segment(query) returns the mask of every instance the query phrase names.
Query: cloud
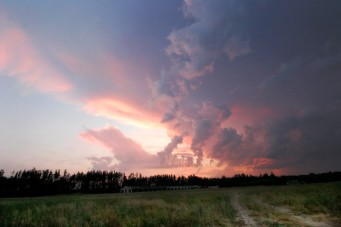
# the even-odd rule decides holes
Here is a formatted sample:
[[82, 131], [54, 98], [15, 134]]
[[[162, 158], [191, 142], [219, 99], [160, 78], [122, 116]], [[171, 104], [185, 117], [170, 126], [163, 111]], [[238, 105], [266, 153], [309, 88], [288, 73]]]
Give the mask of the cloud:
[[[155, 26], [155, 30], [163, 30], [163, 34], [145, 32], [146, 27], [151, 28], [150, 24], [139, 27], [135, 22], [119, 23], [120, 15], [95, 7], [83, 6], [92, 10], [85, 20], [72, 9], [53, 10], [53, 18], [42, 25], [34, 24], [43, 17], [33, 17], [34, 11], [26, 10], [23, 17], [7, 16], [5, 10], [0, 11], [0, 74], [15, 78], [26, 87], [67, 99], [87, 113], [141, 128], [166, 128], [171, 141], [156, 155], [149, 154], [141, 146], [114, 127], [82, 132], [84, 138], [105, 145], [115, 157], [89, 158], [95, 168], [119, 168], [123, 170], [141, 169], [187, 167], [194, 169], [214, 167], [207, 164], [208, 160], [229, 172], [245, 170], [249, 171], [276, 170], [296, 171], [310, 169], [314, 166], [322, 170], [331, 167], [338, 169], [336, 161], [340, 156], [340, 124], [341, 102], [340, 71], [341, 59], [338, 2], [323, 4], [313, 0], [309, 11], [305, 10], [305, 4], [269, 1], [249, 2], [236, 0], [226, 1], [214, 1], [184, 0], [182, 11], [185, 21], [175, 23], [165, 29]], [[140, 43], [152, 37], [150, 46], [158, 46], [150, 50]], [[65, 23], [61, 26], [58, 14], [65, 11]], [[76, 18], [85, 26], [80, 26], [69, 18]], [[42, 9], [50, 8], [46, 4]]]
[[[265, 160], [265, 153], [267, 150], [267, 143], [265, 142], [264, 129], [257, 125], [251, 126], [246, 126], [242, 132], [238, 132], [233, 128], [221, 128], [220, 130], [212, 140], [209, 151], [208, 157], [218, 160], [218, 165], [226, 165], [226, 164], [230, 167], [241, 167], [248, 168], [252, 170], [258, 168], [260, 163], [264, 164], [258, 160]], [[263, 170], [267, 171], [272, 168], [264, 168]]]
[[[155, 155], [150, 154], [144, 150], [138, 143], [127, 137], [118, 129], [114, 127], [105, 127], [107, 128], [96, 130], [88, 130], [81, 133], [81, 136], [91, 142], [95, 142], [103, 145], [111, 151], [115, 158], [119, 163], [113, 166], [116, 169], [120, 171], [131, 171], [135, 170], [138, 171], [139, 169], [150, 168], [158, 166], [159, 164], [158, 160]], [[103, 164], [103, 159], [92, 159], [97, 167], [98, 162], [101, 162], [98, 164]], [[104, 161], [108, 161], [107, 157]]]
[[50, 37], [48, 33], [43, 42], [38, 42], [42, 37], [23, 26], [18, 26], [22, 23], [9, 18], [3, 9], [0, 18], [0, 75], [14, 77], [27, 88], [44, 93], [53, 94], [57, 99], [80, 106], [86, 112], [96, 116], [101, 116], [141, 128], [152, 127], [160, 127], [159, 123], [163, 113], [152, 102], [152, 91], [148, 85], [147, 78], [149, 73], [147, 68], [143, 68], [128, 61], [122, 61], [101, 46], [90, 47], [80, 41], [73, 45], [73, 49], [68, 49], [68, 43], [62, 43], [55, 37]]
[[277, 73], [263, 81], [258, 88], [258, 92], [254, 92], [252, 100], [232, 107], [232, 116], [224, 122], [221, 131], [213, 135], [209, 145], [208, 157], [219, 161], [220, 165], [226, 164], [231, 167], [243, 166], [256, 172], [274, 170], [284, 173], [291, 173], [295, 174], [304, 172], [327, 171], [339, 169], [338, 165], [335, 160], [340, 158], [341, 153], [340, 144], [340, 98], [341, 92], [340, 85], [340, 55], [336, 50], [340, 48], [336, 45], [329, 43], [316, 49], [319, 54], [311, 53], [299, 56], [288, 62], [281, 64]]
[[[290, 62], [286, 63], [282, 63], [278, 73], [264, 80], [260, 85], [260, 94], [259, 99], [263, 104], [275, 109], [279, 109], [286, 112], [291, 111], [304, 111], [316, 108], [326, 108], [328, 109], [333, 108], [340, 104], [339, 95], [341, 90], [339, 84], [340, 81], [339, 76], [341, 60], [341, 54], [326, 54], [318, 56], [311, 55], [301, 56], [296, 58]], [[281, 103], [277, 101], [281, 99]]]
[[103, 156], [105, 157], [96, 158], [98, 157], [90, 157], [87, 159], [91, 161], [93, 170], [98, 170], [105, 171], [103, 170], [109, 171], [114, 170], [115, 167], [111, 165], [113, 160], [113, 158], [108, 156]]
[[113, 119], [125, 124], [132, 125], [142, 128], [151, 128], [160, 126], [159, 121], [161, 117], [156, 111], [152, 112], [150, 108], [139, 105], [133, 101], [129, 100], [125, 100], [125, 98], [119, 99], [114, 95], [107, 95], [107, 96], [88, 98], [84, 101], [84, 105], [83, 109], [87, 112], [93, 114], [91, 115], [103, 116], [109, 119]]
[[[219, 131], [222, 122], [230, 116], [230, 112], [228, 108], [224, 106], [220, 106], [209, 102], [205, 102], [200, 106], [195, 107], [196, 114], [192, 116], [192, 111], [188, 112], [189, 116], [182, 112], [177, 118], [178, 122], [168, 122], [170, 128], [175, 134], [164, 150], [155, 155], [148, 153], [137, 143], [124, 135], [117, 128], [109, 127], [98, 130], [87, 130], [81, 134], [84, 138], [93, 142], [98, 142], [111, 150], [115, 159], [120, 163], [112, 167], [121, 171], [128, 171], [141, 169], [189, 167], [193, 166], [200, 167], [203, 161], [206, 142]], [[103, 160], [97, 159], [92, 159], [93, 166], [107, 168], [107, 159]], [[184, 142], [185, 137], [187, 143], [191, 144], [189, 151], [177, 150], [178, 145]]]
[[[151, 103], [153, 94], [148, 82], [154, 69], [151, 65], [143, 65], [143, 59], [137, 56], [133, 58], [121, 57], [126, 53], [121, 51], [112, 51], [113, 46], [122, 46], [119, 42], [108, 42], [107, 38], [111, 35], [111, 31], [101, 29], [109, 24], [104, 20], [93, 20], [103, 8], [100, 4], [88, 11], [89, 5], [84, 5], [84, 12], [89, 13], [89, 18], [85, 18], [83, 14], [75, 13], [71, 8], [66, 10], [63, 4], [52, 10], [51, 17], [45, 18], [46, 14], [40, 12], [51, 10], [51, 5], [40, 4], [41, 10], [36, 15], [34, 6], [26, 6], [32, 10], [22, 11], [20, 5], [3, 3], [1, 8], [0, 25], [0, 74], [14, 77], [25, 86], [44, 93], [52, 94], [59, 99], [84, 107], [83, 109], [94, 115], [99, 115], [138, 126], [151, 124], [151, 121], [158, 123], [162, 117], [161, 111]], [[77, 18], [75, 21], [63, 20], [66, 18]], [[21, 16], [15, 17], [11, 15], [22, 12]], [[134, 124], [139, 121], [143, 122], [146, 118], [146, 123]], [[64, 19], [59, 17], [60, 13], [65, 15]], [[110, 105], [108, 99], [113, 99]], [[85, 25], [79, 26], [80, 21]], [[118, 104], [115, 109], [113, 105]], [[41, 16], [44, 20], [40, 21]], [[138, 53], [144, 56], [144, 53]]]
[[[165, 49], [171, 60], [172, 65], [168, 71], [164, 71], [160, 80], [155, 83], [158, 97], [168, 96], [167, 103], [168, 110], [164, 112], [162, 120], [169, 130], [169, 133], [174, 135], [186, 135], [184, 139], [185, 143], [190, 144], [190, 149], [193, 154], [193, 164], [201, 166], [205, 154], [206, 144], [219, 130], [223, 122], [231, 115], [230, 111], [227, 107], [217, 105], [212, 102], [204, 102], [196, 107], [187, 107], [183, 99], [202, 84], [197, 79], [214, 71], [215, 61], [220, 57], [226, 56], [228, 59], [233, 60], [240, 56], [245, 55], [251, 52], [250, 41], [246, 39], [247, 35], [243, 29], [242, 23], [246, 13], [244, 7], [241, 2], [235, 1], [211, 1], [207, 2], [201, 1], [184, 1], [183, 11], [185, 16], [191, 21], [191, 24], [178, 30], [174, 30], [168, 37], [170, 45]], [[172, 154], [172, 150], [168, 153]]]
[[172, 156], [172, 154], [173, 150], [177, 148], [178, 144], [181, 144], [183, 141], [183, 137], [181, 136], [174, 136], [171, 141], [171, 143], [170, 141], [162, 152], [158, 152], [157, 154], [160, 158], [160, 160], [162, 165], [173, 165], [174, 163], [174, 156]]
[[[216, 134], [222, 124], [231, 114], [229, 109], [225, 106], [221, 105], [217, 105], [211, 102], [204, 102], [199, 106], [195, 106], [191, 108], [183, 109], [179, 110], [174, 121], [168, 122], [165, 123], [167, 127], [171, 134], [179, 135], [173, 138], [183, 138], [186, 143], [190, 145], [190, 150], [192, 153], [192, 165], [201, 166], [205, 153], [205, 146], [207, 141]], [[173, 149], [167, 149], [167, 155], [172, 153]], [[172, 145], [174, 143], [169, 143]], [[188, 165], [189, 159], [187, 163]]]
[[184, 6], [184, 14], [189, 18], [193, 20], [193, 23], [181, 29], [173, 31], [168, 38], [171, 44], [167, 47], [167, 53], [173, 58], [179, 73], [184, 78], [190, 80], [204, 75], [213, 72], [214, 68], [214, 64], [217, 58], [225, 54], [232, 60], [240, 56], [245, 55], [251, 52], [250, 41], [244, 38], [246, 35], [242, 28], [245, 15], [245, 9], [241, 1], [194, 1], [185, 1]]
[[242, 143], [242, 139], [243, 139], [242, 135], [238, 134], [236, 130], [231, 128], [222, 128], [217, 137], [217, 140], [212, 149], [212, 152], [210, 156], [212, 158], [218, 159], [221, 163], [223, 160], [227, 160], [233, 162], [233, 161], [240, 152], [241, 151], [238, 151]]
[[[266, 155], [266, 157], [273, 160], [274, 162], [271, 167], [276, 168], [298, 168], [303, 167], [308, 170], [318, 169], [320, 171], [327, 171], [331, 169], [338, 169], [338, 164], [334, 160], [339, 160], [341, 157], [341, 132], [340, 128], [341, 122], [340, 118], [341, 110], [336, 111], [312, 112], [299, 116], [294, 116], [286, 117], [276, 121], [270, 122], [266, 125], [266, 141], [269, 146]], [[319, 163], [315, 161], [319, 159]]]
[[233, 128], [222, 128], [214, 135], [209, 145], [207, 156], [218, 161], [218, 165], [226, 164], [231, 167], [243, 166], [254, 171], [264, 171], [275, 170], [284, 173], [292, 173], [296, 174], [302, 172], [317, 171], [321, 172], [339, 168], [336, 160], [340, 159], [341, 155], [341, 134], [340, 127], [341, 123], [340, 118], [340, 110], [315, 111], [298, 115], [280, 116], [276, 118], [269, 118], [245, 127], [243, 131], [239, 133]]
[[332, 169], [340, 169], [334, 160], [340, 158], [341, 153], [340, 138], [340, 124], [341, 102], [340, 97], [341, 93], [340, 80], [339, 76], [340, 72], [341, 56], [336, 50], [340, 48], [337, 44], [326, 43], [329, 45], [322, 45], [317, 50], [320, 54], [309, 53], [295, 58], [289, 62], [282, 63], [277, 73], [263, 81], [259, 87], [259, 93], [256, 104], [266, 106], [273, 111], [276, 115], [271, 116], [258, 123], [254, 123], [253, 126], [261, 128], [263, 135], [263, 139], [266, 145], [263, 149], [262, 157], [270, 161], [261, 165], [256, 168], [281, 168], [288, 172], [298, 173], [304, 171], [328, 171]]
[[137, 142], [126, 136], [118, 129], [114, 127], [106, 127], [106, 128], [95, 130], [87, 130], [81, 133], [81, 136], [85, 139], [93, 143], [97, 143], [105, 146], [113, 155], [113, 157], [105, 156], [107, 157], [92, 157], [88, 158], [91, 162], [94, 169], [109, 170], [113, 170], [127, 172], [147, 172], [152, 170], [157, 171], [164, 171], [165, 169], [180, 168], [186, 168], [194, 166], [192, 155], [185, 152], [179, 153], [174, 153], [178, 145], [182, 143], [183, 139], [183, 136], [174, 136], [169, 144], [168, 144], [163, 151], [157, 153], [157, 155], [146, 152]]
[[14, 77], [22, 84], [29, 88], [32, 88], [44, 93], [65, 93], [70, 92], [73, 88], [72, 84], [67, 80], [64, 74], [48, 61], [44, 57], [43, 53], [38, 51], [25, 32], [19, 27], [13, 26], [4, 15], [0, 19], [0, 24], [3, 24], [0, 28], [0, 74]]
[[[83, 106], [83, 110], [91, 114], [117, 120], [126, 124], [132, 124], [139, 127], [159, 126], [160, 121], [170, 126], [170, 131], [176, 132], [175, 138], [186, 137], [195, 158], [190, 157], [186, 158], [188, 165], [191, 161], [200, 167], [204, 154], [204, 147], [206, 142], [218, 129], [221, 123], [230, 116], [228, 108], [219, 106], [208, 102], [203, 102], [201, 106], [187, 112], [179, 103], [182, 97], [198, 85], [188, 81], [212, 71], [215, 58], [226, 53], [230, 56], [233, 51], [234, 57], [246, 54], [248, 47], [243, 45], [244, 41], [239, 40], [228, 28], [222, 37], [217, 32], [227, 24], [232, 24], [236, 23], [228, 19], [222, 11], [216, 15], [215, 10], [222, 8], [233, 8], [232, 13], [237, 8], [238, 14], [242, 12], [237, 3], [220, 5], [217, 1], [206, 6], [187, 1], [185, 5], [184, 13], [195, 21], [192, 25], [171, 33], [169, 37], [171, 44], [167, 49], [168, 53], [175, 62], [174, 68], [163, 73], [160, 80], [155, 82], [154, 90], [161, 98], [162, 103], [158, 100], [153, 103], [152, 92], [149, 88], [142, 69], [137, 69], [128, 63], [120, 61], [112, 55], [100, 50], [90, 57], [83, 57], [76, 53], [71, 53], [63, 48], [56, 49], [49, 47], [49, 57], [45, 59], [37, 58], [35, 63], [22, 64], [24, 73], [33, 71], [40, 64], [42, 70], [46, 64], [46, 69], [32, 80], [38, 90], [45, 92], [67, 94], [68, 98]], [[155, 160], [137, 144], [116, 131], [112, 129], [110, 130], [97, 131], [91, 130], [82, 135], [98, 141], [110, 148], [123, 169], [130, 163], [135, 163], [134, 157], [146, 158], [146, 164]], [[20, 54], [26, 59], [30, 59], [28, 55], [38, 52], [44, 47], [37, 48], [29, 44], [29, 39], [27, 35], [22, 35], [21, 43], [29, 48], [28, 54]], [[178, 139], [169, 143], [164, 152], [165, 156], [171, 156], [176, 157], [172, 153], [179, 141]], [[128, 151], [123, 154], [119, 150], [124, 148], [108, 142], [114, 137], [128, 145]], [[107, 159], [93, 160], [93, 166], [106, 165]], [[65, 83], [57, 83], [45, 75], [57, 75], [50, 78], [63, 78]], [[1, 58], [4, 65], [9, 65], [5, 55]], [[170, 74], [178, 75], [180, 71], [180, 77], [171, 78]], [[66, 84], [67, 86], [53, 87], [60, 84]], [[20, 56], [14, 56], [13, 59], [20, 59]], [[144, 75], [136, 78], [136, 74]], [[184, 59], [184, 65], [179, 64]], [[12, 49], [7, 52], [15, 53]], [[60, 76], [57, 72], [64, 72]], [[213, 40], [204, 40], [211, 37]], [[128, 156], [129, 152], [135, 155]], [[194, 115], [192, 111], [198, 111]], [[88, 51], [85, 49], [81, 54]], [[212, 46], [211, 42], [217, 44]]]
[[225, 48], [225, 51], [231, 61], [240, 56], [242, 56], [248, 54], [251, 52], [250, 43], [250, 41], [244, 41], [241, 39], [237, 37], [231, 37], [228, 41]]

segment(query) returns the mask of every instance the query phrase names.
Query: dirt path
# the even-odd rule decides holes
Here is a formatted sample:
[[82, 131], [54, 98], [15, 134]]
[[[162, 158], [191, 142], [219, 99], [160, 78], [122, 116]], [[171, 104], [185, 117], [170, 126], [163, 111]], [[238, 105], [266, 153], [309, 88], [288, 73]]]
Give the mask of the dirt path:
[[312, 219], [308, 216], [304, 216], [296, 215], [290, 210], [288, 208], [280, 207], [273, 207], [272, 205], [272, 208], [281, 213], [283, 213], [291, 217], [292, 217], [302, 224], [305, 225], [313, 227], [330, 227], [332, 226], [325, 223], [316, 221]]
[[239, 196], [237, 192], [233, 192], [232, 195], [231, 199], [231, 203], [234, 208], [237, 212], [237, 215], [240, 221], [242, 221], [245, 225], [246, 226], [257, 226], [253, 219], [250, 217], [248, 211], [240, 205], [239, 200]]
[[[285, 214], [286, 216], [290, 217], [291, 220], [294, 220], [303, 226], [320, 227], [332, 227], [332, 226], [326, 223], [313, 220], [311, 217], [304, 215], [298, 215], [294, 214], [291, 210], [285, 207], [276, 207], [269, 204], [263, 201], [258, 201], [260, 202], [267, 207], [279, 213]], [[234, 208], [237, 212], [237, 217], [239, 222], [243, 223], [243, 226], [257, 226], [256, 222], [253, 219], [249, 214], [249, 211], [240, 205], [239, 200], [239, 196], [238, 192], [234, 191], [231, 195], [231, 203]]]

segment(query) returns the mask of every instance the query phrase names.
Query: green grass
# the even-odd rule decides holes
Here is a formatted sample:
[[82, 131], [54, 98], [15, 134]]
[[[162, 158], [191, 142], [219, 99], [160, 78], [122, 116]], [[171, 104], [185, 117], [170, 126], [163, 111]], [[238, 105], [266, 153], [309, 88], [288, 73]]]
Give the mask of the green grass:
[[241, 191], [241, 203], [251, 212], [253, 216], [263, 221], [262, 223], [268, 226], [276, 226], [276, 224], [282, 224], [278, 226], [290, 226], [295, 225], [300, 226], [298, 221], [290, 217], [293, 215], [307, 217], [316, 221], [328, 223], [333, 225], [341, 223], [341, 182], [336, 182], [332, 183], [314, 184], [307, 185], [285, 186], [256, 187], [252, 188], [246, 188]]
[[192, 191], [160, 192], [149, 193], [119, 194], [83, 195], [75, 195], [17, 199], [0, 199], [0, 226], [213, 226], [221, 226], [232, 225], [235, 217], [235, 213], [229, 202], [229, 196], [227, 191], [198, 190]]
[[215, 189], [204, 189], [181, 191], [148, 192], [127, 194], [69, 195], [29, 198], [6, 198], [0, 199], [0, 226], [230, 226], [243, 225], [237, 217], [237, 213], [233, 208], [231, 202], [232, 192], [237, 192], [239, 196], [239, 202], [249, 213], [252, 218], [261, 226], [302, 226], [298, 220], [294, 220], [290, 215], [276, 211], [275, 207], [284, 207], [296, 215], [309, 215], [323, 222], [337, 224], [341, 223], [341, 182], [332, 183], [290, 186], [279, 186]]
[[260, 188], [256, 190], [249, 191], [247, 195], [258, 199], [268, 203], [274, 206], [283, 206], [287, 207], [291, 209], [297, 213], [309, 214], [324, 213], [331, 213], [335, 215], [341, 216], [341, 182], [336, 183], [316, 184], [307, 185], [287, 186], [274, 187]]

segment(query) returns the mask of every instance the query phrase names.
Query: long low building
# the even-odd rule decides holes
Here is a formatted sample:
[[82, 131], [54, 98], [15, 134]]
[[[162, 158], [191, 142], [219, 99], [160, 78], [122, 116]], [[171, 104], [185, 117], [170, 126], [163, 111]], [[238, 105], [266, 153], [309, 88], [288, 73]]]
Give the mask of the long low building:
[[196, 185], [187, 185], [185, 186], [127, 186], [123, 187], [120, 191], [122, 193], [126, 193], [141, 192], [154, 191], [173, 190], [181, 190], [198, 189], [203, 187]]

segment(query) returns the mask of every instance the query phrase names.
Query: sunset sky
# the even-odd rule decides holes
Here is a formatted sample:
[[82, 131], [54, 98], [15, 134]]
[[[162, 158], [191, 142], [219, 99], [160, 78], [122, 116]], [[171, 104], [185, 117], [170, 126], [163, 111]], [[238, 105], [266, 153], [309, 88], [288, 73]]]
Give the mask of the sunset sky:
[[23, 169], [66, 169], [72, 172], [93, 170], [110, 170], [141, 173], [145, 175], [164, 173], [206, 176], [231, 176], [237, 173], [259, 174], [272, 171], [276, 174], [294, 174], [341, 170], [341, 0], [307, 0], [297, 1], [261, 0], [255, 1], [233, 0], [178, 0], [164, 1], [156, 0], [42, 1], [20, 1], [0, 0], [0, 168], [8, 172]]

